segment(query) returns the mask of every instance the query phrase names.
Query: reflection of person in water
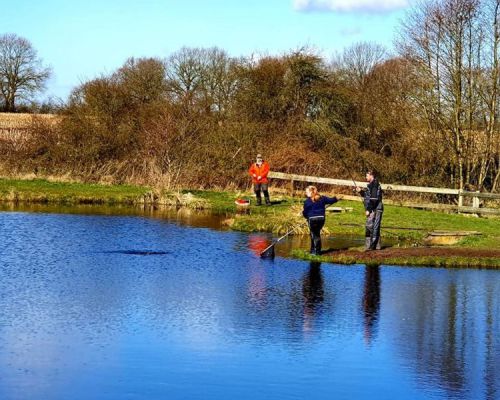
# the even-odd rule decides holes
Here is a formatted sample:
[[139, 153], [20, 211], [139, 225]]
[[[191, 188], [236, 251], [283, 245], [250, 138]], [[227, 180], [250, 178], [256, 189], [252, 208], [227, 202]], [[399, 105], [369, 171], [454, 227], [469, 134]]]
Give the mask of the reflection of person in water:
[[376, 336], [376, 331], [380, 307], [380, 266], [365, 266], [365, 277], [363, 297], [363, 311], [364, 333], [365, 340], [369, 344], [374, 336]]
[[304, 275], [302, 290], [304, 301], [304, 312], [303, 329], [306, 333], [313, 329], [313, 321], [316, 314], [317, 314], [318, 308], [324, 300], [324, 292], [323, 279], [320, 267], [322, 263], [316, 262], [311, 262], [308, 272]]
[[[265, 304], [266, 296], [266, 281], [264, 272], [261, 267], [256, 267], [251, 269], [251, 273], [248, 284], [248, 295], [251, 302], [258, 305], [262, 305]], [[260, 256], [261, 252], [269, 246], [270, 242], [269, 240], [261, 235], [249, 235], [248, 240], [248, 247], [255, 255]]]

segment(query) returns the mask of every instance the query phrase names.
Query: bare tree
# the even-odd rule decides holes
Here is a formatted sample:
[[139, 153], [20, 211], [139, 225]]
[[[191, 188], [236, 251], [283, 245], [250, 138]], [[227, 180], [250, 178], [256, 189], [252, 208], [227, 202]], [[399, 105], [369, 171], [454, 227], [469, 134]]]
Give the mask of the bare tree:
[[16, 100], [29, 100], [37, 92], [42, 90], [46, 81], [51, 76], [51, 69], [42, 65], [42, 61], [38, 57], [36, 51], [28, 40], [13, 34], [5, 34], [0, 37], [0, 92], [4, 102], [3, 109], [8, 112], [14, 112], [16, 109]]
[[224, 50], [215, 47], [203, 50], [204, 57], [201, 71], [202, 77], [202, 83], [204, 102], [206, 106], [210, 111], [219, 113], [220, 115], [225, 114], [230, 107], [230, 103], [236, 91], [236, 71], [237, 61], [229, 56]]
[[155, 58], [132, 58], [126, 60], [125, 64], [113, 75], [113, 78], [122, 84], [130, 100], [136, 104], [140, 105], [147, 104], [164, 99], [166, 91], [166, 87], [165, 66], [163, 60]]
[[[495, 165], [495, 144], [498, 137], [498, 105], [499, 65], [498, 61], [499, 39], [498, 21], [499, 11], [499, 1], [461, 0], [426, 0], [416, 6], [404, 23], [399, 47], [401, 54], [413, 63], [422, 89], [416, 99], [428, 122], [429, 130], [444, 137], [451, 150], [450, 166], [452, 183], [462, 189], [470, 185], [482, 188], [488, 175], [492, 175]], [[494, 178], [488, 182], [488, 186], [495, 190]]]
[[358, 42], [345, 49], [342, 54], [338, 55], [332, 62], [332, 67], [334, 74], [338, 75], [348, 88], [347, 92], [356, 107], [351, 116], [352, 121], [359, 127], [368, 127], [368, 129], [359, 128], [357, 139], [366, 145], [370, 142], [369, 136], [373, 136], [376, 130], [373, 122], [372, 105], [367, 102], [369, 88], [368, 87], [369, 80], [371, 75], [374, 71], [384, 60], [388, 56], [384, 47], [376, 43], [370, 42]]
[[203, 57], [201, 49], [183, 47], [183, 48], [171, 55], [166, 62], [166, 73], [168, 86], [168, 90], [174, 99], [188, 104], [192, 104], [194, 99], [199, 93], [202, 83], [201, 71], [202, 67]]
[[367, 76], [372, 72], [374, 68], [386, 58], [387, 54], [386, 49], [382, 46], [376, 43], [366, 42], [358, 42], [347, 48], [343, 52], [343, 53], [334, 60], [334, 68], [344, 71], [347, 77], [360, 88], [364, 86]]
[[236, 89], [236, 79], [235, 74], [236, 60], [228, 56], [225, 51], [217, 48], [184, 48], [171, 55], [167, 60], [166, 65], [167, 88], [173, 100], [182, 102], [188, 109], [192, 109], [195, 105], [209, 113], [214, 111], [222, 115], [228, 109], [230, 100]]
[[491, 0], [486, 6], [482, 21], [486, 33], [483, 46], [487, 67], [483, 68], [479, 88], [480, 94], [485, 104], [485, 117], [486, 125], [485, 134], [486, 132], [485, 144], [480, 151], [481, 157], [478, 181], [480, 186], [482, 186], [487, 177], [489, 171], [491, 175], [491, 185], [492, 191], [496, 190], [499, 184], [500, 178], [500, 135], [498, 127], [498, 117], [499, 110], [498, 103], [500, 79], [500, 61], [499, 57], [500, 43], [500, 0]]

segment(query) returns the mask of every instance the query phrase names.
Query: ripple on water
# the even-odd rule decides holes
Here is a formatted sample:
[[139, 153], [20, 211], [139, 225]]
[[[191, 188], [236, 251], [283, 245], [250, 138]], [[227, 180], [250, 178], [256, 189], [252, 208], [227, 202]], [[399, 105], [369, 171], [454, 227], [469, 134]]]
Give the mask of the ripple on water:
[[366, 398], [375, 394], [380, 398], [491, 399], [499, 396], [500, 279], [497, 271], [323, 265], [278, 258], [273, 261], [262, 260], [253, 252], [256, 236], [184, 226], [161, 219], [121, 216], [0, 213], [0, 228], [4, 233], [0, 248], [0, 395], [1, 399], [128, 398], [260, 398], [328, 398], [335, 397]]

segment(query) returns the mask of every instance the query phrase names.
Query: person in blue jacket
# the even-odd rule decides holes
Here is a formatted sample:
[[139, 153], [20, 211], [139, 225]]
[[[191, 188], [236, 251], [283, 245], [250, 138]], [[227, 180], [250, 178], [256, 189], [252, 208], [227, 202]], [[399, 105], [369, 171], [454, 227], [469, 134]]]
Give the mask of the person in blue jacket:
[[336, 197], [330, 198], [326, 196], [321, 196], [315, 186], [308, 186], [306, 189], [306, 194], [307, 198], [304, 203], [303, 215], [307, 220], [310, 231], [311, 243], [311, 248], [310, 253], [314, 255], [321, 255], [321, 231], [325, 223], [325, 211], [326, 205], [330, 205], [335, 203], [339, 200]]

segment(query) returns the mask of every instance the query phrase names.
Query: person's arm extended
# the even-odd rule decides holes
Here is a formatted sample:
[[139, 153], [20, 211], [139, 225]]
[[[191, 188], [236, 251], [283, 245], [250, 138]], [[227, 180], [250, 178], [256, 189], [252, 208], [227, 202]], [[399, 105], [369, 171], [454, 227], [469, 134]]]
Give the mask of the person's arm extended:
[[330, 204], [328, 205], [334, 204], [340, 200], [336, 197], [332, 197], [332, 198], [325, 196], [323, 196], [324, 202], [326, 204]]

